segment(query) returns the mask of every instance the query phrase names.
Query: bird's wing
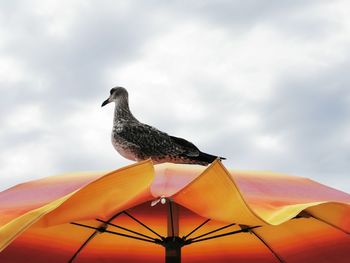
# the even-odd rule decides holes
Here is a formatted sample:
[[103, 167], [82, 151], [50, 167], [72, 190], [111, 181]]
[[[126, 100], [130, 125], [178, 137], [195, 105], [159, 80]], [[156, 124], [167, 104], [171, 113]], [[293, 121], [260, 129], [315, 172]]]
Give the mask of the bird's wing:
[[184, 150], [183, 154], [184, 154], [191, 157], [195, 157], [199, 156], [200, 151], [199, 150], [194, 144], [182, 138], [177, 137], [173, 136], [170, 136], [171, 139]]
[[153, 127], [145, 124], [139, 123], [131, 123], [131, 124], [123, 126], [124, 127], [116, 132], [117, 136], [121, 137], [126, 141], [138, 147], [139, 151], [143, 153], [146, 156], [159, 156], [168, 154], [173, 155], [183, 154], [185, 151], [181, 146], [175, 143], [168, 134], [164, 133]]

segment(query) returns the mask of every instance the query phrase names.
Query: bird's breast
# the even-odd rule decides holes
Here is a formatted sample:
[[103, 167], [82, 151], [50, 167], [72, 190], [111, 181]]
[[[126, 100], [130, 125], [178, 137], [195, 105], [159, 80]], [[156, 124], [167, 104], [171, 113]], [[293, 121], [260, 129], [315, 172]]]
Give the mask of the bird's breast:
[[135, 153], [134, 153], [132, 145], [122, 138], [113, 133], [112, 134], [112, 144], [113, 146], [119, 154], [123, 156], [124, 158], [135, 161], [138, 161], [138, 158], [137, 158]]

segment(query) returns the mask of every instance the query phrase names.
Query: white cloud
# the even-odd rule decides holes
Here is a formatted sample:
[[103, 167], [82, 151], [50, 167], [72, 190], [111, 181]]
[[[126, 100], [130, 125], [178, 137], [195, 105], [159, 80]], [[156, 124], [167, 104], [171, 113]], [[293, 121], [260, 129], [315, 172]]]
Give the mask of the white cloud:
[[285, 137], [276, 135], [269, 134], [263, 135], [265, 134], [256, 134], [256, 135], [252, 137], [252, 142], [255, 147], [256, 151], [260, 152], [261, 153], [269, 155], [277, 161], [280, 159], [279, 155], [284, 155], [288, 154], [288, 142]]
[[6, 189], [14, 184], [23, 182], [27, 180], [50, 175], [53, 175], [55, 161], [55, 153], [49, 151], [50, 145], [44, 138], [39, 141], [28, 141], [24, 142], [19, 146], [8, 147], [0, 152], [1, 175], [1, 189]]
[[12, 111], [10, 115], [6, 116], [2, 125], [3, 125], [5, 129], [9, 129], [17, 131], [21, 131], [22, 130], [26, 131], [40, 128], [44, 126], [43, 115], [39, 105], [20, 105], [13, 111]]

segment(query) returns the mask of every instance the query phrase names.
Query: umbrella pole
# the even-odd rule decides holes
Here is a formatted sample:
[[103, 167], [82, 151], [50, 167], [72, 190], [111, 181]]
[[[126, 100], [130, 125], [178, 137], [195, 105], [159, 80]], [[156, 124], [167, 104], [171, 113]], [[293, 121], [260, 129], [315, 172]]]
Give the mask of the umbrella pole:
[[182, 240], [179, 236], [179, 209], [178, 205], [171, 200], [167, 200], [169, 201], [169, 208], [167, 214], [167, 236], [165, 240], [164, 239], [165, 255], [165, 262], [168, 263], [181, 263], [181, 254]]

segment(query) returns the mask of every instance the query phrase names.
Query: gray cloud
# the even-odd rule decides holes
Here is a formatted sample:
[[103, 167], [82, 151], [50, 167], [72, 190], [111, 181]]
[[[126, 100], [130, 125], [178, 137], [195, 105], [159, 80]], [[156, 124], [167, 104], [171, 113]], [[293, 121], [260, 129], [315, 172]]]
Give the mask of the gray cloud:
[[309, 38], [311, 32], [313, 37], [321, 36], [329, 32], [330, 29], [337, 25], [336, 21], [332, 21], [325, 16], [317, 14], [317, 8], [331, 6], [328, 1], [304, 1], [300, 0], [296, 1], [279, 1], [275, 0], [269, 1], [250, 0], [246, 1], [235, 1], [224, 0], [220, 1], [174, 1], [170, 4], [172, 8], [169, 8], [169, 3], [163, 3], [162, 6], [165, 12], [175, 14], [183, 19], [192, 20], [196, 20], [220, 27], [237, 33], [244, 34], [255, 27], [261, 25], [268, 24], [280, 29], [281, 33], [290, 34], [294, 36]]
[[341, 63], [317, 72], [313, 74], [304, 74], [284, 76], [277, 84], [274, 95], [268, 103], [268, 107], [264, 108], [265, 131], [272, 134], [281, 135], [287, 140], [290, 145], [289, 153], [291, 159], [287, 161], [295, 167], [299, 167], [299, 170], [332, 173], [339, 173], [350, 168], [350, 162], [349, 142], [346, 142], [347, 138], [343, 133], [349, 124], [350, 108], [349, 104], [350, 92], [348, 88], [350, 80], [347, 76], [346, 71], [349, 65], [348, 61], [345, 63]]
[[[40, 17], [28, 1], [16, 5], [14, 0], [8, 7], [3, 20], [9, 21], [12, 29], [7, 45], [2, 49], [4, 53], [11, 56], [22, 63], [25, 69], [37, 79], [32, 83], [19, 83], [14, 87], [19, 90], [8, 95], [16, 98], [19, 104], [21, 99], [26, 100], [30, 99], [36, 102], [45, 103], [45, 110], [52, 110], [54, 103], [59, 110], [72, 110], [72, 104], [106, 94], [103, 79], [103, 75], [106, 69], [111, 66], [122, 65], [135, 59], [143, 46], [151, 36], [162, 28], [156, 26], [147, 6], [139, 5], [123, 14], [115, 14], [117, 7], [108, 1], [101, 4], [97, 7], [91, 3], [79, 5], [75, 7], [68, 4], [64, 5], [65, 8], [79, 8], [78, 12], [74, 15], [66, 37], [61, 38], [50, 34], [49, 26], [52, 22], [50, 18], [45, 16]], [[39, 85], [40, 80], [44, 82], [45, 89], [41, 90], [39, 96], [33, 96], [33, 90], [27, 92], [28, 89], [33, 89], [28, 85]], [[16, 12], [10, 11], [20, 6]]]

